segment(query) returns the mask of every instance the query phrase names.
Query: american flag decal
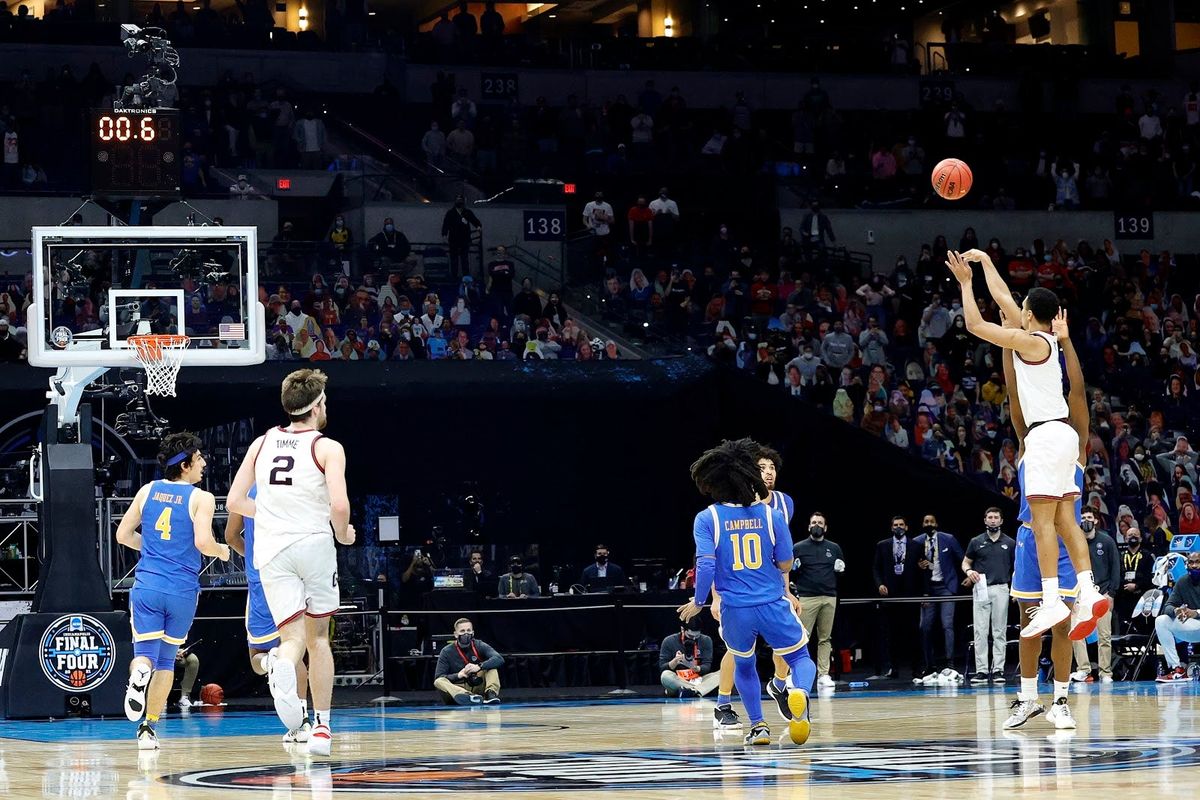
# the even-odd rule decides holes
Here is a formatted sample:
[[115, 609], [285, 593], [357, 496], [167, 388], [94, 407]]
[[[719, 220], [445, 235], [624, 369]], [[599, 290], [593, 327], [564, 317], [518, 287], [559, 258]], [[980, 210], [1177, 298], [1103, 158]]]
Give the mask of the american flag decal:
[[218, 338], [222, 340], [244, 341], [246, 337], [244, 323], [219, 323]]

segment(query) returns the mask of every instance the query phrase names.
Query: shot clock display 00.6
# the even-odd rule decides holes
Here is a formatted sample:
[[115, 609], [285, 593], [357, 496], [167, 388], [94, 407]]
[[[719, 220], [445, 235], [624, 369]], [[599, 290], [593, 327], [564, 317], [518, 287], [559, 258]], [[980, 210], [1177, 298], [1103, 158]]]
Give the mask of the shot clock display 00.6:
[[158, 195], [179, 193], [180, 184], [180, 124], [178, 111], [166, 110], [97, 110], [91, 114], [90, 136], [92, 160], [92, 187], [94, 192], [127, 195]]

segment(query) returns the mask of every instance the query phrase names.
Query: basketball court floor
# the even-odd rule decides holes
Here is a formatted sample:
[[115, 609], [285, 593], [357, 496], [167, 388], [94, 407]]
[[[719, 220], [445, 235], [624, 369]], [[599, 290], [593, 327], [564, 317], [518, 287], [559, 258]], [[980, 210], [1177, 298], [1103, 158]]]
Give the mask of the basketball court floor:
[[[309, 798], [462, 795], [577, 799], [609, 797], [704, 798], [871, 798], [1138, 797], [1186, 796], [1200, 783], [1200, 692], [1196, 683], [1165, 686], [1144, 683], [1086, 687], [1072, 699], [1079, 730], [1059, 733], [1041, 716], [1014, 733], [1001, 730], [1014, 690], [942, 689], [844, 692], [814, 699], [814, 734], [807, 746], [742, 747], [740, 735], [714, 739], [710, 701], [644, 700], [536, 703], [487, 708], [384, 706], [334, 710], [334, 756], [314, 759], [281, 744], [278, 720], [270, 711], [209, 710], [169, 716], [161, 728], [162, 752], [138, 757], [131, 723], [115, 720], [0, 723], [0, 798], [120, 798], [124, 800], [234, 797], [300, 800]], [[768, 717], [781, 737], [787, 726]]]

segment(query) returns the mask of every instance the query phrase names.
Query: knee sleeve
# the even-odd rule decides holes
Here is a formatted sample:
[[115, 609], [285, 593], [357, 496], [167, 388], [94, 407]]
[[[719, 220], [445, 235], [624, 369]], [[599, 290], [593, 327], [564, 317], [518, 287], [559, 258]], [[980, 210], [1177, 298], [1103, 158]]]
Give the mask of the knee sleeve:
[[797, 650], [782, 656], [792, 671], [789, 680], [794, 688], [811, 691], [816, 677], [817, 667], [810, 655], [806, 645]]
[[153, 661], [155, 670], [173, 670], [175, 666], [175, 656], [178, 649], [178, 645], [173, 645], [161, 640], [157, 656]]

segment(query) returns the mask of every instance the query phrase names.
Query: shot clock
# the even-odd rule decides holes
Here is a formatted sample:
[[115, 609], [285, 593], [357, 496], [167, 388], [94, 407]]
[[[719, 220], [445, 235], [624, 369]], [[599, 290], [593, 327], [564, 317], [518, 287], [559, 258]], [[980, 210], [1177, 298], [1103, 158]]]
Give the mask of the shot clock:
[[126, 196], [158, 196], [178, 194], [180, 189], [180, 145], [181, 137], [179, 112], [174, 110], [151, 109], [96, 110], [91, 114], [90, 127], [92, 189], [95, 193]]

